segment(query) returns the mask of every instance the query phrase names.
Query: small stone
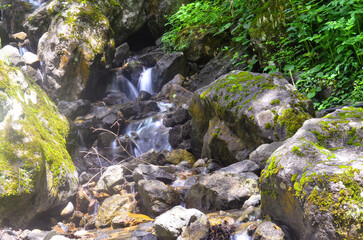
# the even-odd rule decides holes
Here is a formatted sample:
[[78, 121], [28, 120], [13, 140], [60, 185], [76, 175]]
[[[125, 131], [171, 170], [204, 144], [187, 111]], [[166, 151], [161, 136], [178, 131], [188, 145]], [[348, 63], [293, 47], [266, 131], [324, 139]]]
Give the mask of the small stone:
[[27, 34], [24, 32], [18, 32], [20, 33], [16, 33], [11, 36], [14, 38], [14, 39], [23, 41], [27, 38]]
[[193, 168], [204, 167], [206, 166], [206, 161], [205, 163], [204, 159], [200, 159], [198, 160], [193, 164]]
[[61, 211], [61, 216], [64, 217], [65, 217], [72, 214], [74, 210], [74, 204], [73, 206], [72, 202], [69, 202], [65, 208]]

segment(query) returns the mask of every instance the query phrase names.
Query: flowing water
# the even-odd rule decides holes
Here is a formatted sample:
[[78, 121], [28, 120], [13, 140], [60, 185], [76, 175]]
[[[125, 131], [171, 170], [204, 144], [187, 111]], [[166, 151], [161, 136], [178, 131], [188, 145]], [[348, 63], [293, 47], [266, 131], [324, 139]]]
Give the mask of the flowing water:
[[151, 94], [153, 94], [152, 81], [152, 68], [147, 68], [149, 69], [144, 69], [144, 71], [142, 72], [138, 81], [138, 91], [145, 91]]
[[171, 104], [162, 103], [158, 103], [159, 108], [160, 112], [150, 117], [130, 123], [125, 130], [122, 138], [127, 138], [131, 139], [135, 146], [134, 153], [136, 157], [142, 154], [147, 152], [152, 149], [159, 151], [166, 150], [173, 150], [168, 140], [169, 134], [168, 136], [169, 129], [163, 125], [162, 121], [167, 109], [171, 107]]

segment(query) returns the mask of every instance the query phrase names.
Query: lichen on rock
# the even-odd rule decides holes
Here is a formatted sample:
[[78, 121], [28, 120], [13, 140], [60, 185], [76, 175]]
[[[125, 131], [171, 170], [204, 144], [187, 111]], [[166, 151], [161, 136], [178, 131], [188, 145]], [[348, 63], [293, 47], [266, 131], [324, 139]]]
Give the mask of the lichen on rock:
[[265, 214], [269, 214], [274, 220], [280, 220], [294, 231], [303, 239], [359, 239], [363, 232], [362, 220], [363, 216], [363, 183], [362, 179], [363, 161], [363, 127], [362, 123], [363, 110], [355, 108], [343, 108], [332, 113], [323, 118], [307, 120], [298, 132], [272, 154], [261, 176], [262, 209]]
[[40, 87], [26, 79], [21, 72], [0, 62], [1, 67], [0, 74], [0, 101], [6, 103], [1, 107], [0, 140], [0, 226], [10, 226], [17, 227], [26, 226], [33, 217], [42, 212], [63, 202], [74, 193], [78, 179], [74, 166], [65, 146], [65, 138], [68, 133], [68, 122], [58, 111], [55, 106]]

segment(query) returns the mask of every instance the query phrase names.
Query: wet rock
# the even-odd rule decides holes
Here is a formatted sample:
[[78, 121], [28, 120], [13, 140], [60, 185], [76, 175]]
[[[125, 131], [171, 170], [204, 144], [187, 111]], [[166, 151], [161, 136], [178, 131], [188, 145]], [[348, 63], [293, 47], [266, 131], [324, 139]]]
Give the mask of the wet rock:
[[209, 222], [206, 216], [201, 212], [195, 209], [186, 209], [180, 206], [177, 206], [159, 216], [155, 220], [155, 232], [159, 240], [180, 239], [207, 239], [209, 231]]
[[191, 126], [191, 122], [190, 120], [185, 123], [186, 124], [181, 125], [177, 125], [169, 130], [169, 135], [168, 139], [171, 146], [176, 149], [178, 148], [188, 150], [186, 151], [191, 151], [191, 147], [190, 140], [192, 128]]
[[224, 172], [234, 174], [238, 174], [246, 172], [253, 172], [257, 174], [258, 173], [260, 169], [258, 165], [255, 163], [249, 160], [244, 160], [231, 165], [230, 165], [227, 167], [222, 168], [217, 171], [222, 172]]
[[1, 49], [0, 50], [0, 60], [6, 63], [11, 64], [14, 66], [19, 67], [24, 65], [25, 63], [21, 57], [18, 49], [12, 46], [8, 45], [7, 45]]
[[261, 208], [259, 207], [250, 206], [246, 208], [242, 214], [236, 221], [236, 222], [241, 223], [245, 222], [256, 221], [260, 219], [261, 217]]
[[133, 171], [133, 178], [136, 183], [137, 183], [141, 180], [157, 180], [162, 182], [166, 184], [168, 184], [172, 183], [176, 179], [174, 175], [165, 171], [161, 168], [157, 166], [153, 165], [145, 164], [139, 164], [137, 168]]
[[190, 120], [190, 116], [188, 110], [187, 110], [183, 108], [180, 108], [167, 114], [163, 120], [164, 125], [167, 127], [173, 127], [176, 125], [184, 124], [185, 123], [189, 120]]
[[180, 74], [178, 74], [174, 76], [172, 80], [169, 81], [169, 82], [162, 86], [161, 91], [157, 94], [155, 98], [158, 99], [162, 99], [166, 98], [167, 99], [171, 99], [172, 97], [172, 95], [170, 93], [172, 85], [176, 84], [181, 85], [182, 85], [185, 80], [184, 76]]
[[[0, 61], [1, 74], [0, 79], [0, 133], [0, 152], [1, 166], [0, 175], [4, 176], [0, 184], [0, 200], [1, 204], [0, 215], [0, 227], [9, 226], [16, 228], [22, 228], [28, 226], [35, 217], [39, 214], [68, 202], [68, 198], [75, 194], [78, 183], [78, 175], [65, 145], [69, 127], [67, 120], [58, 111], [55, 105], [49, 99], [41, 88], [32, 82], [27, 80], [20, 71], [12, 68]], [[15, 159], [18, 164], [13, 164]]]
[[130, 48], [128, 44], [129, 43], [123, 43], [123, 44], [117, 47], [115, 53], [113, 63], [113, 67], [120, 67], [124, 65], [127, 59], [131, 54]]
[[174, 84], [170, 86], [169, 101], [171, 102], [176, 106], [184, 107], [188, 107], [191, 100], [194, 94], [183, 87], [177, 84]]
[[[251, 152], [263, 143], [269, 143], [273, 141], [282, 141], [291, 136], [301, 127], [304, 121], [310, 118], [313, 113], [311, 101], [298, 92], [281, 76], [277, 75], [261, 74], [237, 71], [234, 71], [221, 77], [209, 85], [195, 92], [190, 106], [189, 111], [192, 117], [192, 142], [193, 152], [197, 152], [203, 144], [204, 153], [219, 160], [223, 160], [223, 157], [229, 155], [228, 160], [229, 164], [235, 162], [235, 160], [245, 160]], [[228, 142], [232, 144], [229, 151], [223, 152], [221, 148], [221, 144], [212, 144], [216, 142], [222, 142], [228, 150]], [[221, 133], [228, 139], [235, 139], [236, 141], [231, 140], [224, 143], [219, 140]], [[219, 134], [218, 128], [224, 129]]]
[[256, 206], [260, 205], [261, 199], [261, 195], [259, 194], [257, 195], [253, 195], [246, 201], [244, 203], [242, 207], [242, 209], [245, 209], [251, 206], [257, 207]]
[[123, 195], [123, 196], [116, 194], [105, 200], [102, 204], [96, 217], [95, 222], [95, 227], [97, 228], [101, 228], [105, 227], [110, 226], [113, 220], [114, 219], [119, 216], [122, 217], [122, 215], [127, 213], [128, 212], [132, 212], [134, 208], [134, 202], [133, 195]]
[[206, 163], [204, 159], [199, 159], [193, 164], [193, 168], [204, 167], [206, 166]]
[[250, 154], [249, 159], [255, 163], [261, 168], [259, 169], [264, 169], [266, 165], [266, 163], [268, 159], [276, 149], [280, 147], [283, 143], [284, 142], [274, 142], [270, 144], [263, 144], [261, 145], [255, 150]]
[[179, 52], [175, 53], [168, 53], [163, 56], [157, 63], [155, 67], [154, 66], [152, 71], [153, 87], [153, 91], [155, 92], [159, 92], [164, 84], [168, 83], [169, 81], [173, 79], [175, 75], [179, 74], [183, 75], [183, 76], [187, 74], [188, 68], [186, 61], [184, 57], [183, 53]]
[[130, 102], [130, 100], [125, 93], [119, 92], [111, 92], [113, 93], [108, 93], [106, 97], [101, 100], [106, 103], [108, 105], [123, 104], [129, 102]]
[[129, 213], [131, 212], [127, 212], [123, 214], [116, 217], [112, 220], [111, 227], [114, 229], [119, 228], [123, 228], [138, 225], [142, 223], [148, 222], [153, 220], [151, 218], [145, 215], [139, 214]]
[[343, 108], [319, 119], [312, 119], [305, 122], [302, 128], [271, 155], [261, 176], [261, 203], [263, 214], [269, 214], [273, 220], [279, 221], [291, 229], [302, 239], [323, 239], [357, 238], [362, 235], [362, 213], [359, 209], [363, 209], [363, 204], [360, 200], [363, 189], [362, 173], [363, 167], [363, 148], [362, 144], [363, 136], [363, 110], [356, 108]]
[[154, 67], [159, 60], [164, 56], [164, 52], [159, 48], [158, 48], [151, 51], [147, 51], [147, 52], [139, 56], [138, 57], [139, 61], [146, 67]]
[[111, 191], [113, 186], [124, 183], [123, 168], [121, 165], [115, 165], [107, 168], [105, 172], [102, 174], [100, 179], [97, 183], [95, 189], [98, 191], [107, 193]]
[[180, 203], [179, 193], [171, 187], [166, 185], [162, 182], [157, 180], [140, 180], [138, 183], [138, 190], [140, 195], [138, 200], [141, 208], [141, 212], [142, 212], [151, 217], [155, 217], [165, 212]]
[[134, 102], [123, 105], [120, 110], [124, 118], [129, 118], [133, 117], [136, 119], [140, 119], [151, 115], [151, 113], [155, 113], [155, 112], [159, 111], [159, 109], [156, 102], [152, 101], [146, 101], [144, 102]]
[[144, 66], [141, 63], [141, 62], [134, 60], [130, 60], [122, 67], [120, 71], [125, 78], [126, 78], [133, 83], [132, 84], [136, 87], [138, 85], [138, 81], [141, 75], [144, 70]]
[[187, 208], [196, 208], [204, 212], [222, 210], [234, 209], [241, 208], [245, 201], [251, 196], [259, 193], [258, 182], [258, 176], [253, 173], [244, 173], [236, 174], [221, 172], [217, 172], [210, 175], [202, 176], [197, 184], [191, 187], [186, 193], [185, 200]]
[[152, 95], [149, 93], [145, 91], [140, 91], [139, 95], [136, 100], [137, 101], [146, 101], [151, 99]]
[[189, 152], [183, 149], [175, 149], [177, 150], [173, 150], [166, 155], [166, 162], [169, 163], [176, 165], [183, 161], [189, 162], [187, 163], [192, 167], [195, 162], [196, 161], [194, 155]]
[[85, 115], [90, 111], [91, 107], [90, 102], [87, 100], [80, 99], [72, 102], [60, 101], [57, 106], [60, 112], [68, 118], [72, 120], [76, 119], [76, 117]]
[[252, 237], [253, 240], [263, 240], [272, 239], [281, 240], [285, 239], [285, 234], [281, 228], [272, 222], [269, 221], [259, 224], [255, 232]]
[[146, 222], [148, 223], [143, 223], [139, 225], [137, 229], [133, 232], [132, 233], [132, 237], [134, 237], [140, 240], [157, 240], [157, 238], [155, 235], [153, 230], [154, 226], [153, 222]]

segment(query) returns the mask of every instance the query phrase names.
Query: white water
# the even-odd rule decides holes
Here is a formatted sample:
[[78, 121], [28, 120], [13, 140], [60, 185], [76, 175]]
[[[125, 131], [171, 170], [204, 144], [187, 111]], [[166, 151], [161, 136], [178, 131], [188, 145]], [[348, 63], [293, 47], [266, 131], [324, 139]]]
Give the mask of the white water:
[[49, 0], [24, 0], [29, 3], [36, 9], [40, 7]]
[[153, 94], [152, 85], [152, 68], [147, 68], [149, 69], [144, 69], [144, 70], [141, 74], [138, 81], [138, 91], [145, 91], [151, 94]]
[[233, 237], [232, 235], [230, 240], [251, 240], [252, 238], [252, 236], [249, 236], [247, 232], [248, 231], [243, 231], [245, 232], [234, 234]]
[[161, 112], [150, 117], [137, 121], [133, 122], [128, 125], [122, 138], [130, 138], [135, 145], [134, 152], [136, 157], [142, 154], [147, 152], [152, 149], [159, 151], [166, 150], [173, 150], [168, 140], [169, 134], [168, 135], [169, 129], [163, 125], [162, 120], [166, 110], [171, 107], [171, 104], [158, 103], [158, 105]]
[[30, 52], [29, 51], [26, 47], [22, 46], [19, 47], [19, 52], [22, 57], [26, 52]]
[[135, 101], [138, 96], [139, 93], [135, 86], [125, 77], [122, 74], [118, 73], [115, 76], [112, 81], [108, 86], [106, 92], [109, 93], [114, 93], [121, 92], [125, 94], [127, 98], [131, 101]]

